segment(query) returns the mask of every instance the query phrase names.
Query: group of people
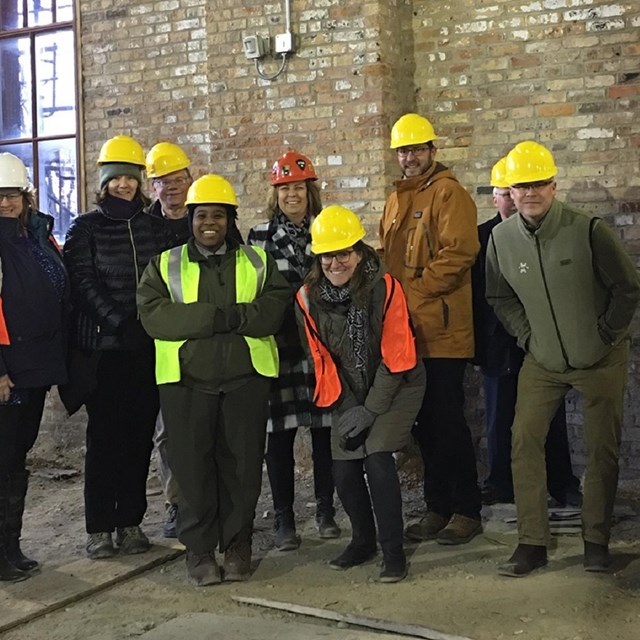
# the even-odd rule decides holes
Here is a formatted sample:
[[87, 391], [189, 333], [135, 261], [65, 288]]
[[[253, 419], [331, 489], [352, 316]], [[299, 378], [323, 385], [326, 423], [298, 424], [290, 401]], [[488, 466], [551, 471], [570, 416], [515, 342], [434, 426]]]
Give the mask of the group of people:
[[[274, 544], [279, 551], [297, 550], [294, 442], [299, 427], [310, 427], [318, 536], [337, 539], [342, 533], [335, 519], [335, 491], [351, 523], [351, 540], [329, 566], [340, 571], [370, 561], [381, 547], [380, 581], [394, 583], [407, 577], [404, 538], [463, 545], [482, 532], [481, 504], [516, 500], [520, 544], [499, 573], [521, 577], [547, 563], [547, 490], [559, 503], [582, 504], [586, 570], [606, 571], [629, 347], [628, 328], [640, 297], [637, 271], [607, 224], [555, 199], [557, 169], [550, 151], [535, 142], [523, 141], [496, 163], [491, 174], [497, 217], [478, 227], [475, 203], [453, 173], [436, 159], [436, 134], [429, 120], [412, 112], [396, 120], [390, 135], [401, 173], [381, 215], [378, 250], [365, 242], [365, 230], [357, 214], [337, 204], [323, 208], [315, 168], [307, 155], [288, 151], [273, 164], [266, 222], [251, 228], [245, 244], [237, 225], [238, 199], [231, 183], [212, 173], [193, 180], [188, 156], [175, 144], [161, 141], [146, 155], [134, 139], [117, 135], [101, 147], [96, 210], [77, 216], [61, 252], [51, 237], [51, 218], [37, 211], [25, 166], [12, 154], [0, 154], [0, 417], [9, 427], [0, 432], [0, 580], [24, 580], [38, 564], [21, 553], [19, 539], [27, 484], [26, 455], [36, 439], [47, 389], [56, 384], [70, 414], [84, 404], [88, 417], [84, 491], [88, 558], [98, 559], [146, 552], [151, 544], [140, 526], [147, 506], [145, 487], [154, 440], [167, 504], [164, 534], [185, 544], [187, 577], [198, 587], [250, 577], [253, 523], [265, 459], [274, 505]], [[464, 372], [470, 359], [483, 368], [491, 471], [483, 488], [479, 488], [474, 447], [464, 413]], [[425, 516], [405, 528], [394, 454], [415, 437], [423, 457]], [[572, 386], [584, 394], [588, 458], [583, 498], [571, 469], [563, 397]], [[141, 189], [144, 168], [158, 199], [151, 205]]]

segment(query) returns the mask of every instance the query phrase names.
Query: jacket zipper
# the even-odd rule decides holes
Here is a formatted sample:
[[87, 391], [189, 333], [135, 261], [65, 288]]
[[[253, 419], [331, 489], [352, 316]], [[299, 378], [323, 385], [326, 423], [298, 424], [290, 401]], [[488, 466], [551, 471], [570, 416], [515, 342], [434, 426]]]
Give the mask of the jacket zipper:
[[[136, 287], [139, 283], [139, 273], [137, 261], [137, 252], [134, 238], [131, 226], [131, 222], [132, 218], [127, 221], [130, 240], [133, 252], [134, 266], [135, 275], [136, 279]], [[139, 315], [136, 309], [136, 318], [139, 319]]]
[[537, 254], [541, 273], [545, 290], [545, 292], [549, 305], [553, 320], [556, 333], [561, 349], [566, 366], [570, 368], [569, 360], [561, 337], [555, 312], [551, 299], [541, 255], [539, 240], [537, 236], [534, 236], [535, 240]]

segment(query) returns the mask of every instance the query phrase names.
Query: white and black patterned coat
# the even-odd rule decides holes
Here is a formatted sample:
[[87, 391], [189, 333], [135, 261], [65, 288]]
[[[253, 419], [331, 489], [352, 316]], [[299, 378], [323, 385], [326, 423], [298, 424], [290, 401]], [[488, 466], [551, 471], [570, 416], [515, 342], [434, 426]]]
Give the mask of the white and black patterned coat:
[[247, 240], [248, 244], [261, 247], [275, 259], [278, 269], [291, 286], [291, 305], [281, 329], [276, 335], [280, 358], [280, 375], [273, 383], [270, 399], [270, 415], [267, 426], [269, 432], [295, 428], [301, 426], [320, 427], [324, 426], [329, 427], [331, 423], [330, 414], [315, 407], [312, 398], [315, 381], [311, 368], [300, 342], [294, 311], [294, 297], [311, 265], [313, 259], [310, 249], [310, 234], [308, 237], [303, 261], [296, 254], [294, 241], [289, 235], [285, 227], [277, 222], [277, 217], [270, 221], [257, 225], [250, 230]]

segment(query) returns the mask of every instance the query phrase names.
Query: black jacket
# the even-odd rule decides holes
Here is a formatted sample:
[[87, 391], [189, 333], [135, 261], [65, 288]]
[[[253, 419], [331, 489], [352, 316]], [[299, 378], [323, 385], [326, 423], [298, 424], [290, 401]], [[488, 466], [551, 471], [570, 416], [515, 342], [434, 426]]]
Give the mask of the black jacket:
[[[31, 210], [27, 226], [28, 238], [24, 234], [18, 219], [0, 217], [0, 264], [2, 271], [2, 290], [3, 312], [10, 339], [10, 345], [0, 346], [0, 376], [8, 374], [17, 388], [38, 388], [64, 383], [66, 379], [65, 354], [65, 306], [68, 296], [68, 287], [60, 254], [50, 239], [53, 217]], [[49, 264], [57, 273], [58, 290], [31, 249], [35, 242], [46, 255]]]
[[176, 246], [187, 243], [187, 242], [191, 235], [188, 215], [186, 215], [182, 218], [178, 219], [173, 219], [165, 218], [162, 213], [161, 201], [157, 200], [149, 207], [149, 212], [152, 216], [163, 220], [169, 232], [172, 236], [172, 245]]
[[508, 333], [497, 317], [488, 303], [485, 296], [486, 281], [485, 268], [487, 247], [492, 230], [502, 221], [501, 216], [498, 212], [495, 217], [477, 226], [480, 245], [480, 251], [472, 270], [473, 312], [474, 320], [475, 356], [473, 363], [481, 366], [484, 374], [492, 376], [517, 374], [522, 364], [524, 353], [517, 345], [516, 339]]
[[64, 259], [70, 276], [72, 303], [72, 317], [71, 340], [74, 347], [87, 350], [127, 350], [151, 346], [151, 340], [146, 334], [137, 318], [136, 301], [136, 289], [143, 272], [152, 257], [174, 245], [175, 241], [163, 219], [151, 216], [142, 208], [129, 219], [112, 218], [104, 207], [99, 206], [96, 210], [80, 215], [69, 229], [64, 248]]

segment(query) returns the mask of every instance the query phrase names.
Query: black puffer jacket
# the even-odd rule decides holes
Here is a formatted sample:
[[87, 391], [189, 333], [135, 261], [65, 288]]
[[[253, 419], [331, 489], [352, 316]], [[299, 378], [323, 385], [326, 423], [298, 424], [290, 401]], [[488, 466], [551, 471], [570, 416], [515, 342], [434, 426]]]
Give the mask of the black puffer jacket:
[[151, 339], [145, 333], [137, 319], [136, 300], [136, 289], [143, 272], [152, 257], [173, 246], [175, 242], [163, 219], [149, 215], [142, 208], [129, 219], [110, 218], [107, 210], [100, 206], [95, 210], [79, 216], [69, 230], [64, 247], [64, 258], [70, 277], [72, 301], [72, 316], [71, 341], [76, 348], [92, 350], [124, 350], [141, 348], [151, 344]]

